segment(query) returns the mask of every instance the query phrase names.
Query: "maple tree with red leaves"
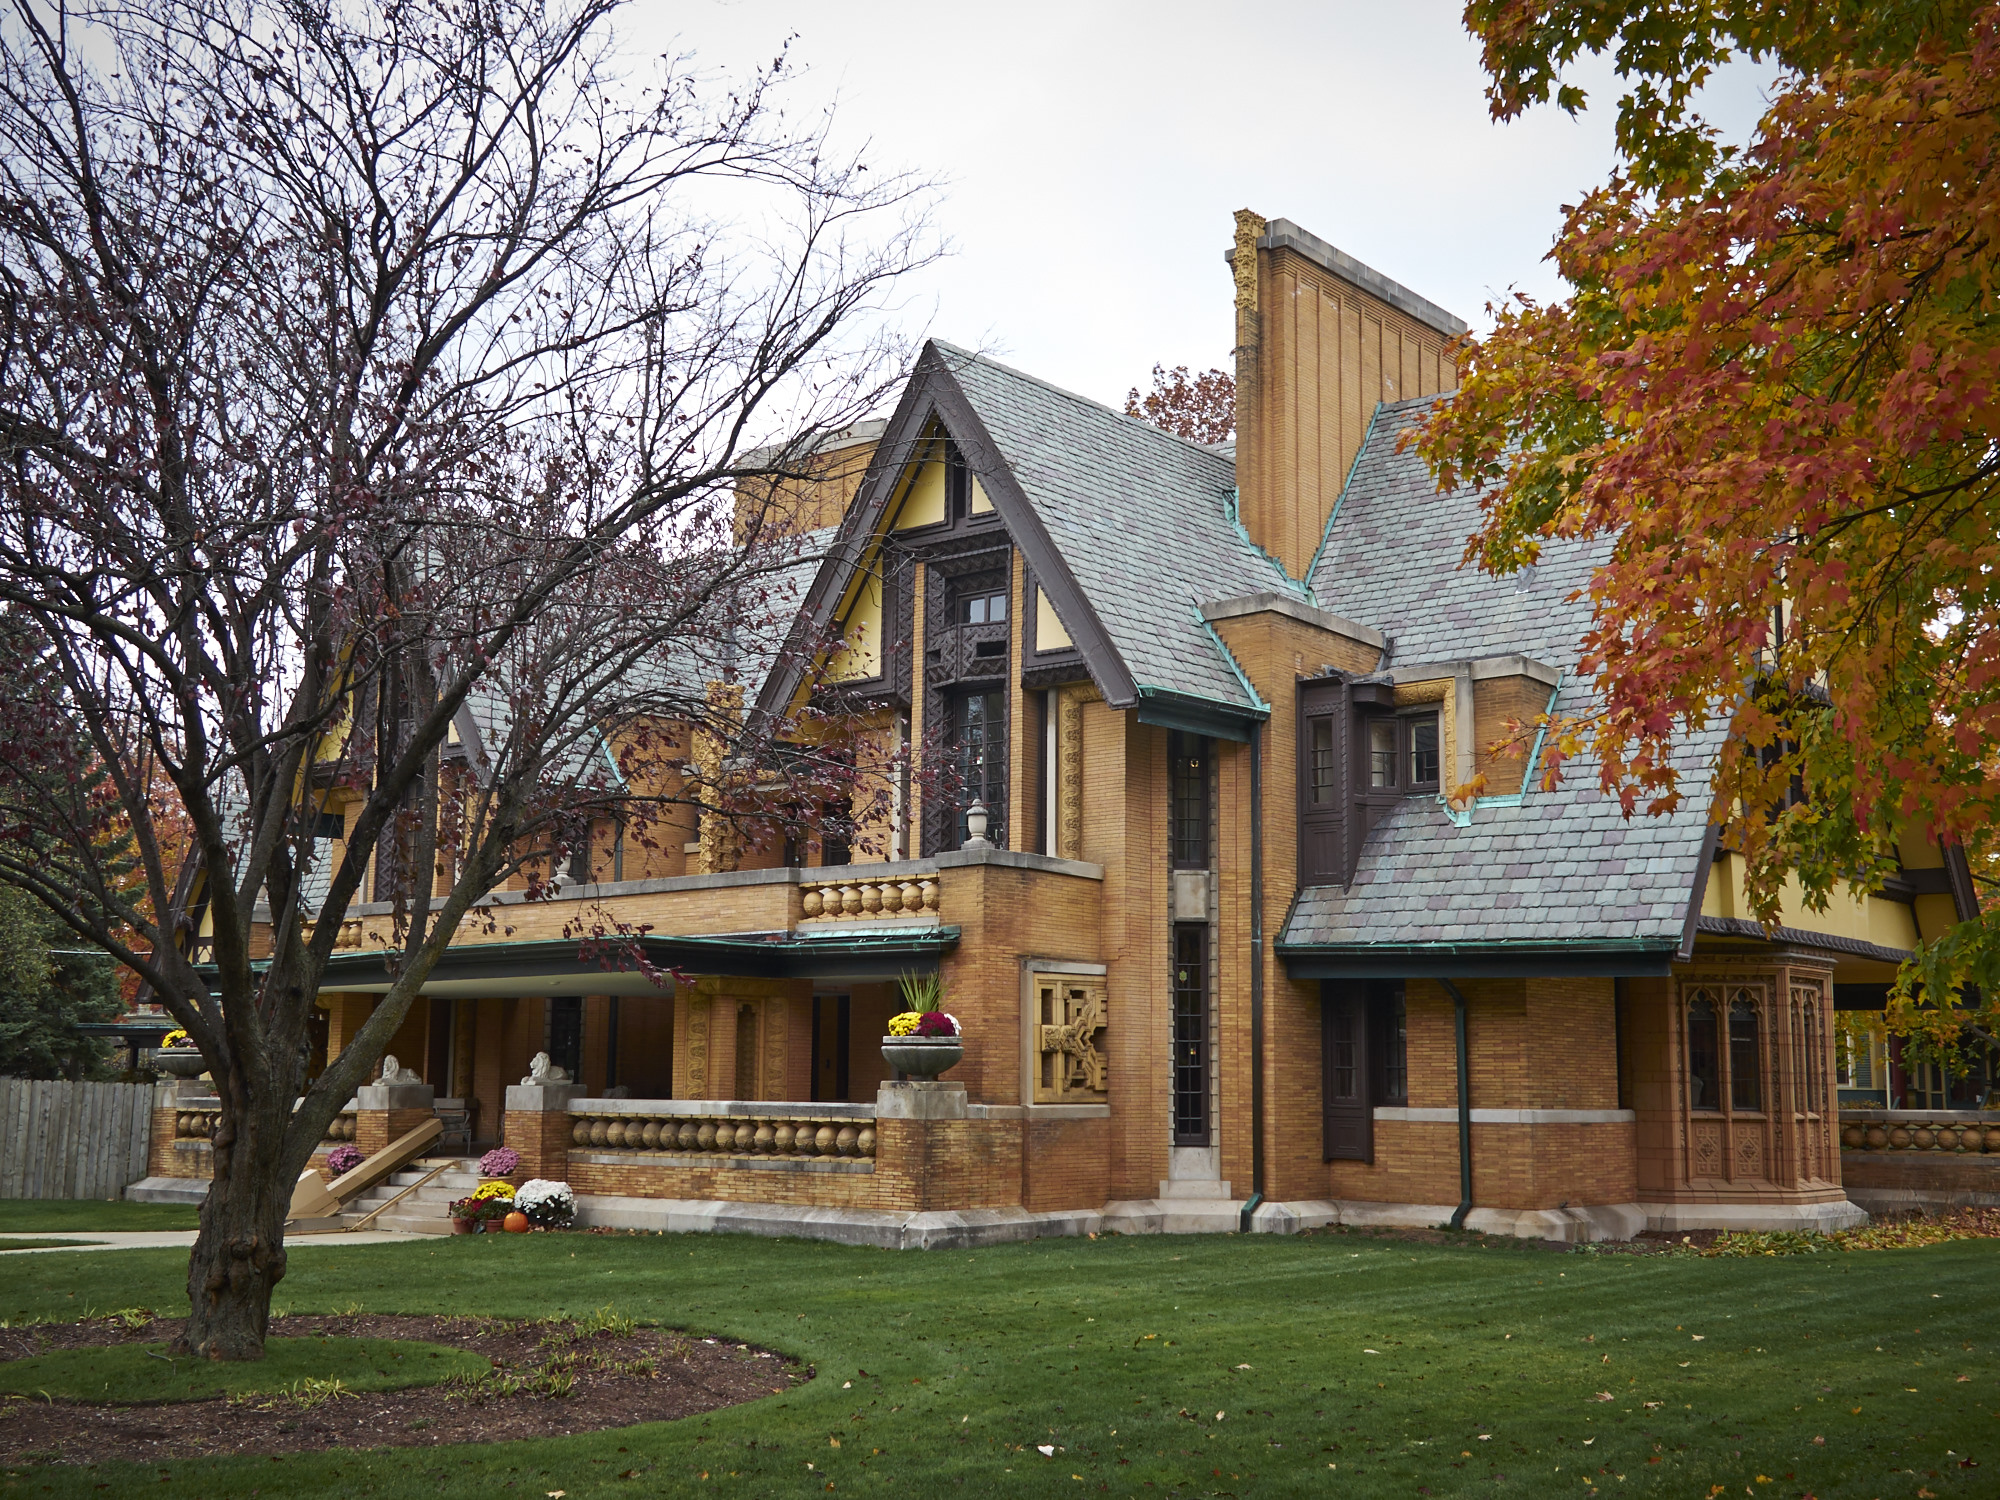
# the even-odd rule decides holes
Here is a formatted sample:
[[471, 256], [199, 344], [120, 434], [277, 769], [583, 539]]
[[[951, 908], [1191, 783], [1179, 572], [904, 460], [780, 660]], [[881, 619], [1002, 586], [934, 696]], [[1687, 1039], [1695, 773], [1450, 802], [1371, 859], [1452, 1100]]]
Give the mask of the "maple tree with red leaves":
[[1203, 444], [1226, 442], [1234, 436], [1235, 384], [1231, 374], [1215, 367], [1194, 376], [1184, 364], [1169, 370], [1156, 363], [1152, 371], [1153, 389], [1143, 397], [1137, 387], [1129, 390], [1124, 413], [1173, 434]]
[[[1688, 793], [1670, 757], [1677, 738], [1720, 717], [1734, 726], [1716, 771], [1714, 817], [1747, 865], [1747, 890], [1760, 920], [1775, 925], [1788, 879], [1820, 910], [1849, 882], [1878, 891], [1908, 847], [1961, 845], [1981, 895], [1990, 898], [2000, 854], [2000, 293], [2000, 6], [1735, 3], [1677, 8], [1476, 0], [1466, 22], [1484, 44], [1494, 116], [1505, 119], [1540, 101], [1582, 107], [1563, 70], [1586, 53], [1610, 52], [1631, 86], [1619, 105], [1622, 171], [1568, 210], [1553, 256], [1573, 292], [1550, 306], [1517, 297], [1460, 356], [1464, 387], [1434, 412], [1417, 445], [1442, 483], [1481, 485], [1485, 518], [1467, 559], [1500, 574], [1532, 562], [1548, 538], [1605, 538], [1610, 551], [1588, 587], [1594, 612], [1581, 663], [1597, 687], [1595, 710], [1552, 727], [1544, 776], [1586, 751], [1629, 811], [1664, 809]], [[1963, 1039], [2000, 1035], [2000, 919], [1989, 909], [1918, 948], [1891, 1001], [1888, 1024], [1951, 1064]], [[1747, 145], [1729, 147], [1696, 114], [1694, 92], [1716, 64], [1743, 53], [1779, 68], [1767, 111]]]

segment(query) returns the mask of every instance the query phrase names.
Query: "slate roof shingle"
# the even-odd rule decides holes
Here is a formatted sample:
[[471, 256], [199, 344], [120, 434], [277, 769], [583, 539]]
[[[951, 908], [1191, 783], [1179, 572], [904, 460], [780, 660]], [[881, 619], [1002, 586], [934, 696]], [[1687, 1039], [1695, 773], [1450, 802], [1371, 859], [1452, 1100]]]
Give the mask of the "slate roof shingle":
[[1566, 604], [1567, 595], [1585, 586], [1608, 543], [1557, 541], [1545, 544], [1539, 564], [1511, 578], [1494, 578], [1461, 561], [1466, 539], [1482, 524], [1477, 494], [1468, 488], [1440, 494], [1420, 456], [1396, 448], [1438, 398], [1425, 397], [1379, 407], [1312, 570], [1312, 592], [1322, 607], [1381, 631], [1390, 638], [1389, 672], [1400, 662], [1415, 664], [1521, 653], [1566, 671], [1573, 667], [1591, 614], [1588, 599]]

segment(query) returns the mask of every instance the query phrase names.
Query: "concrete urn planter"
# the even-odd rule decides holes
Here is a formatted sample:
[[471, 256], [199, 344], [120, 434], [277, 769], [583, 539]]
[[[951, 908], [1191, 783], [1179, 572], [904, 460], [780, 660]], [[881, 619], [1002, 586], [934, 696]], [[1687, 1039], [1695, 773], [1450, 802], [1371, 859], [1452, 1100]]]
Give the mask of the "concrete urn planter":
[[940, 1036], [927, 1037], [911, 1036], [884, 1036], [881, 1051], [886, 1063], [901, 1076], [913, 1079], [933, 1080], [958, 1063], [963, 1057], [963, 1040], [961, 1036]]
[[153, 1055], [151, 1066], [163, 1073], [183, 1078], [195, 1078], [206, 1072], [208, 1065], [200, 1052], [194, 1048], [181, 1049], [158, 1049]]

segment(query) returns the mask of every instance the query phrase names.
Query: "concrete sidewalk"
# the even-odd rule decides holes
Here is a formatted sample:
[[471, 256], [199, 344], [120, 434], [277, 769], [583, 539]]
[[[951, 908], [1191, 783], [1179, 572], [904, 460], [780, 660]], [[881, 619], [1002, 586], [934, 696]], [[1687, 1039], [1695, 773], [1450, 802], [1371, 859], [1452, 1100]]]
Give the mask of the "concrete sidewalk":
[[[0, 1240], [63, 1240], [87, 1243], [26, 1246], [0, 1250], [0, 1255], [17, 1254], [96, 1251], [129, 1248], [191, 1248], [196, 1238], [196, 1231], [76, 1231], [32, 1232], [0, 1231]], [[287, 1235], [286, 1249], [315, 1245], [362, 1245], [432, 1241], [437, 1237], [385, 1231], [336, 1232], [321, 1231]]]

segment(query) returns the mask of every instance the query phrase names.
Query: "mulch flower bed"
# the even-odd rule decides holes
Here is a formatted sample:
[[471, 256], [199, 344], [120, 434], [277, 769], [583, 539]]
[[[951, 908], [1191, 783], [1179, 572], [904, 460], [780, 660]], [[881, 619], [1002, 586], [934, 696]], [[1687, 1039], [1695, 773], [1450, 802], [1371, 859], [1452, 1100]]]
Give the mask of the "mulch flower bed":
[[[577, 1323], [355, 1314], [272, 1318], [268, 1333], [275, 1337], [329, 1336], [417, 1340], [475, 1351], [491, 1360], [491, 1374], [475, 1381], [303, 1399], [282, 1393], [157, 1404], [100, 1404], [0, 1397], [0, 1463], [150, 1461], [236, 1454], [270, 1455], [341, 1448], [414, 1447], [552, 1437], [679, 1418], [782, 1392], [811, 1377], [810, 1371], [753, 1346], [626, 1324], [579, 1330]], [[180, 1333], [181, 1320], [161, 1319], [131, 1327], [116, 1318], [0, 1329], [0, 1361], [69, 1349], [171, 1340]]]

